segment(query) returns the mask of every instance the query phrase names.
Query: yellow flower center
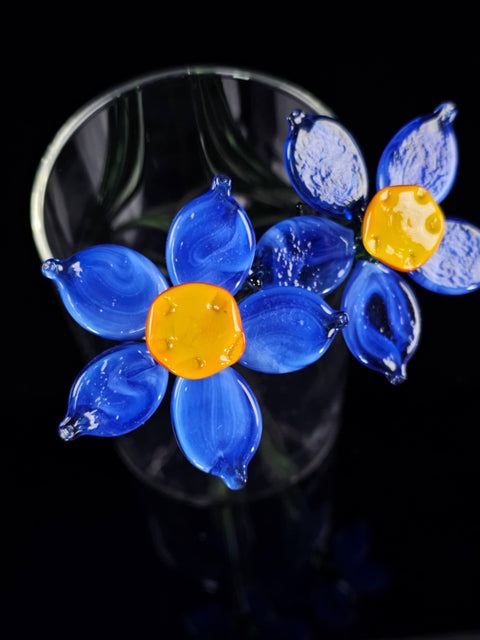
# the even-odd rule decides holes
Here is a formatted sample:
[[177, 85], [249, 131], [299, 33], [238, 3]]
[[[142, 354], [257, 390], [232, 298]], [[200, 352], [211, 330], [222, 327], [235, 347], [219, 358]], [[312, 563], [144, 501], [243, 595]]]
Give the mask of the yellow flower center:
[[363, 243], [369, 253], [383, 263], [399, 271], [410, 271], [418, 268], [432, 256], [440, 243], [444, 230], [444, 217], [442, 211], [427, 190], [418, 186], [389, 186], [379, 191], [370, 202], [365, 213], [362, 230]]
[[208, 377], [237, 362], [245, 350], [245, 337], [242, 327], [240, 314], [236, 301], [228, 291], [218, 286], [204, 283], [186, 283], [169, 288], [155, 299], [149, 310], [146, 326], [146, 339], [147, 345], [154, 358], [174, 374], [187, 379], [198, 379]]

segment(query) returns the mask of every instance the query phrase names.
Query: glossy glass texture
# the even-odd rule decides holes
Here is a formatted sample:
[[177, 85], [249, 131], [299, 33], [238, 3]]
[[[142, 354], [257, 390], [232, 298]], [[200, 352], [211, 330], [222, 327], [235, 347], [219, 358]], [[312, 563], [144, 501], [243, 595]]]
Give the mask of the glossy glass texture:
[[424, 187], [430, 193], [437, 203], [441, 202], [449, 192], [456, 176], [458, 161], [457, 143], [452, 124], [457, 114], [456, 106], [450, 102], [444, 102], [431, 114], [414, 119], [399, 130], [388, 143], [378, 163], [376, 181], [378, 190], [390, 185], [415, 185]]
[[[243, 378], [234, 369], [228, 368], [213, 376], [199, 380], [189, 380], [177, 378], [172, 395], [171, 412], [176, 438], [187, 459], [196, 467], [207, 473], [220, 477], [230, 489], [236, 490], [244, 487], [247, 481], [247, 465], [256, 451], [260, 441], [262, 430], [262, 418], [258, 402]], [[205, 420], [199, 420], [199, 416], [205, 416]]]
[[307, 366], [320, 358], [330, 345], [338, 330], [344, 327], [348, 320], [345, 314], [334, 310], [317, 294], [299, 287], [274, 287], [254, 293], [240, 302], [239, 306], [246, 339], [246, 348], [239, 362], [249, 368], [266, 373], [285, 373], [294, 371]]
[[[111, 89], [79, 109], [60, 129], [42, 157], [31, 193], [32, 229], [40, 259], [65, 258], [87, 246], [110, 243], [127, 246], [143, 253], [166, 273], [164, 258], [166, 237], [173, 218], [186, 203], [209, 189], [214, 175], [228, 175], [232, 180], [234, 197], [248, 213], [258, 237], [275, 222], [293, 215], [299, 197], [289, 182], [284, 163], [284, 144], [288, 129], [287, 115], [299, 107], [305, 112], [333, 116], [332, 112], [320, 99], [290, 82], [251, 70], [204, 66], [191, 66], [152, 73]], [[114, 445], [131, 472], [158, 491], [198, 506], [268, 495], [295, 483], [317, 468], [331, 451], [339, 426], [347, 357], [345, 345], [336, 339], [322, 358], [307, 369], [280, 376], [266, 376], [236, 365], [262, 407], [264, 436], [249, 466], [249, 480], [243, 492], [228, 492], [219, 478], [200, 472], [189, 463], [177, 445], [171, 425], [169, 395], [144, 425], [115, 440]], [[70, 323], [81, 357], [86, 363], [108, 347], [105, 340]], [[338, 309], [339, 300], [330, 298], [331, 306]]]
[[227, 290], [212, 284], [192, 282], [172, 287], [158, 296], [153, 302], [148, 315], [146, 330], [146, 342], [154, 358], [174, 374], [190, 379], [204, 378], [214, 374], [238, 361], [245, 348], [245, 340], [237, 302]]
[[410, 277], [419, 285], [434, 292], [447, 295], [459, 295], [474, 291], [480, 288], [480, 229], [464, 220], [448, 218], [445, 223], [445, 232], [442, 240], [437, 250], [429, 260], [420, 268], [409, 273]]
[[123, 343], [104, 352], [91, 361], [79, 374], [71, 388], [66, 416], [57, 429], [61, 438], [68, 441], [83, 435], [110, 437], [118, 436], [131, 431], [143, 424], [157, 409], [161, 402], [167, 388], [168, 372], [155, 361], [144, 343]]
[[398, 384], [406, 379], [406, 365], [418, 346], [421, 327], [419, 307], [413, 292], [398, 273], [379, 263], [360, 260], [356, 265], [345, 287], [342, 299], [342, 307], [349, 316], [349, 322], [342, 334], [351, 353], [361, 362], [368, 367], [384, 374], [391, 383]]
[[442, 211], [430, 195], [423, 187], [402, 185], [387, 187], [376, 193], [367, 208], [363, 219], [362, 234], [364, 246], [370, 254], [388, 266], [400, 271], [410, 271], [421, 266], [433, 255], [440, 243], [444, 230], [444, 216]]
[[251, 223], [245, 211], [231, 195], [231, 179], [226, 176], [216, 176], [209, 191], [191, 201], [181, 209], [174, 219], [168, 234], [165, 252], [168, 271], [174, 285], [192, 281], [210, 283], [223, 287], [233, 294], [238, 291], [250, 269], [255, 249], [255, 234]]
[[167, 281], [158, 267], [143, 255], [126, 247], [115, 245], [97, 245], [78, 252], [63, 260], [54, 258], [46, 260], [42, 266], [42, 273], [56, 284], [65, 308], [79, 325], [97, 335], [114, 340], [132, 340], [144, 336], [146, 319], [151, 302], [169, 286]]
[[356, 142], [346, 128], [335, 119], [305, 113], [296, 109], [289, 117], [289, 131], [285, 146], [285, 161], [287, 172], [292, 184], [301, 198], [315, 210], [340, 218], [352, 219], [352, 212], [364, 205], [368, 190], [368, 174], [362, 154]]
[[355, 243], [352, 229], [341, 225], [330, 219], [320, 216], [305, 215], [287, 219], [276, 224], [266, 231], [258, 241], [255, 254], [254, 271], [264, 288], [271, 286], [299, 286], [323, 296], [331, 292], [342, 283], [349, 273], [355, 256]]

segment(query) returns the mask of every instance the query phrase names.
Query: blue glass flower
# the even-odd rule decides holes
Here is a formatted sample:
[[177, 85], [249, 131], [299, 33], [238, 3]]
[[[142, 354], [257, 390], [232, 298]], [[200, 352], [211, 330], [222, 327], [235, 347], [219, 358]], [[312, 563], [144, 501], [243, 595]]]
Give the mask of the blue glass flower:
[[383, 373], [394, 385], [406, 379], [406, 366], [418, 346], [421, 324], [420, 311], [413, 291], [398, 271], [404, 272], [419, 285], [432, 291], [450, 295], [463, 294], [480, 288], [480, 230], [465, 220], [446, 218], [438, 205], [448, 194], [454, 182], [458, 163], [457, 144], [452, 124], [457, 112], [454, 104], [445, 102], [429, 115], [416, 118], [400, 129], [385, 148], [378, 165], [376, 180], [377, 192], [369, 203], [367, 169], [359, 146], [346, 128], [332, 118], [295, 111], [288, 117], [289, 131], [285, 145], [285, 164], [291, 183], [304, 202], [313, 210], [312, 215], [297, 216], [281, 222], [267, 231], [257, 244], [254, 266], [265, 288], [296, 285], [324, 296], [345, 282], [341, 306], [350, 319], [342, 332], [350, 352], [365, 366]]
[[[175, 436], [186, 458], [200, 470], [220, 477], [231, 490], [245, 486], [248, 465], [261, 439], [262, 421], [259, 403], [243, 377], [232, 367], [237, 362], [257, 372], [276, 374], [291, 372], [307, 367], [323, 355], [340, 329], [352, 354], [367, 367], [383, 373], [394, 385], [406, 379], [406, 366], [418, 346], [421, 324], [419, 307], [412, 289], [399, 272], [404, 272], [419, 285], [441, 294], [458, 295], [480, 288], [480, 230], [465, 220], [445, 217], [438, 204], [448, 195], [457, 171], [457, 146], [452, 124], [457, 109], [450, 103], [444, 103], [433, 113], [410, 122], [394, 136], [381, 157], [377, 172], [377, 191], [369, 202], [367, 173], [363, 157], [352, 135], [334, 119], [295, 111], [289, 117], [290, 129], [285, 146], [285, 163], [293, 186], [313, 212], [283, 220], [267, 230], [257, 242], [248, 215], [232, 196], [230, 178], [216, 175], [209, 191], [188, 203], [174, 218], [167, 237], [165, 253], [169, 281], [147, 257], [118, 245], [101, 245], [85, 249], [65, 260], [49, 259], [42, 265], [44, 275], [55, 282], [66, 309], [79, 324], [94, 334], [121, 342], [93, 359], [78, 376], [71, 389], [66, 416], [58, 428], [64, 441], [86, 434], [113, 437], [140, 427], [156, 410], [166, 394], [169, 373], [176, 375], [171, 396], [171, 417]], [[323, 297], [343, 286], [341, 311], [331, 309]], [[262, 285], [256, 292], [244, 286], [249, 276]]]
[[81, 326], [94, 334], [121, 342], [93, 359], [80, 373], [71, 388], [66, 416], [59, 426], [59, 436], [68, 441], [82, 435], [117, 436], [139, 428], [156, 410], [166, 395], [169, 373], [176, 375], [171, 396], [171, 416], [174, 432], [181, 449], [189, 461], [202, 471], [219, 476], [231, 490], [244, 487], [247, 477], [247, 466], [259, 444], [262, 428], [261, 412], [256, 398], [245, 380], [232, 366], [236, 361], [254, 370], [270, 373], [291, 372], [307, 366], [320, 358], [347, 320], [345, 313], [333, 310], [318, 294], [305, 288], [265, 289], [246, 296], [238, 304], [233, 296], [240, 290], [251, 270], [256, 245], [254, 231], [246, 213], [231, 194], [231, 180], [225, 176], [216, 176], [209, 191], [188, 203], [174, 218], [166, 240], [166, 263], [171, 286], [158, 267], [138, 252], [119, 245], [97, 245], [81, 251], [64, 260], [52, 258], [44, 262], [42, 269], [44, 275], [55, 282], [66, 309]]

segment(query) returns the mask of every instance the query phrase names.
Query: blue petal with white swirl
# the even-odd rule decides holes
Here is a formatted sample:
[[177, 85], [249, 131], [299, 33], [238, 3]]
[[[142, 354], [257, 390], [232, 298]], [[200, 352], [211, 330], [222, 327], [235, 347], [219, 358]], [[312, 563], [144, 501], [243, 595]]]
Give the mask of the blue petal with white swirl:
[[246, 338], [246, 348], [239, 362], [248, 368], [265, 373], [285, 373], [298, 370], [318, 360], [328, 348], [336, 334], [348, 321], [346, 314], [332, 309], [319, 295], [299, 287], [272, 287], [252, 294], [240, 302], [239, 306], [243, 328]]
[[204, 282], [221, 286], [233, 294], [240, 288], [247, 276], [252, 264], [255, 248], [255, 236], [251, 222], [243, 208], [231, 195], [231, 180], [226, 176], [216, 176], [209, 191], [188, 203], [176, 215], [169, 230], [166, 246], [166, 260], [168, 272], [173, 284], [179, 284], [189, 282]]
[[315, 210], [326, 213], [334, 217], [351, 219], [353, 210], [364, 205], [368, 190], [368, 175], [363, 156], [356, 142], [346, 128], [334, 119], [324, 116], [310, 115], [296, 109], [289, 117], [289, 129], [284, 150], [286, 170], [293, 186], [301, 198]]
[[254, 263], [254, 270], [261, 280], [263, 288], [271, 286], [300, 286], [323, 296], [329, 293], [339, 286], [348, 275], [353, 263], [355, 252], [354, 234], [352, 230], [324, 217], [305, 215], [284, 220], [269, 228], [260, 239], [257, 244]]
[[457, 113], [456, 106], [450, 102], [444, 102], [431, 114], [414, 119], [399, 130], [386, 146], [380, 159], [377, 170], [377, 190], [392, 185], [415, 185], [424, 187], [432, 196], [437, 203], [441, 202], [450, 191], [456, 176], [458, 161], [457, 141], [452, 125]]
[[66, 441], [85, 435], [112, 437], [122, 435], [135, 429], [144, 423], [156, 410], [164, 397], [168, 380], [168, 372], [153, 359], [145, 343], [123, 343], [102, 353], [87, 364], [77, 377], [70, 391], [66, 416], [57, 429], [61, 438]]
[[384, 374], [392, 384], [397, 384], [406, 380], [406, 365], [418, 346], [421, 324], [419, 307], [413, 292], [398, 273], [379, 263], [364, 261], [358, 261], [345, 288], [342, 301], [342, 307], [348, 314], [350, 321], [343, 331], [343, 336], [350, 351], [358, 360], [368, 367]]
[[258, 447], [261, 438], [262, 428], [261, 412], [254, 394], [242, 376], [232, 368], [228, 368], [210, 377], [198, 380], [176, 379], [172, 394], [171, 413], [174, 430], [179, 446], [188, 460], [201, 471], [220, 477], [230, 489], [236, 490], [245, 486], [247, 479], [247, 466]]
[[64, 260], [52, 258], [45, 261], [42, 266], [42, 274], [55, 282], [65, 307], [77, 323], [94, 334], [113, 340], [128, 340], [142, 338], [145, 332], [145, 324], [149, 308], [154, 299], [169, 286], [167, 281], [158, 267], [143, 255], [125, 246], [113, 245], [96, 245], [76, 253]]
[[480, 288], [480, 229], [467, 221], [458, 219], [447, 218], [445, 222], [445, 230], [444, 235], [438, 248], [431, 258], [421, 267], [415, 271], [409, 272], [409, 276], [419, 285], [436, 293], [448, 295], [460, 295], [475, 291]]

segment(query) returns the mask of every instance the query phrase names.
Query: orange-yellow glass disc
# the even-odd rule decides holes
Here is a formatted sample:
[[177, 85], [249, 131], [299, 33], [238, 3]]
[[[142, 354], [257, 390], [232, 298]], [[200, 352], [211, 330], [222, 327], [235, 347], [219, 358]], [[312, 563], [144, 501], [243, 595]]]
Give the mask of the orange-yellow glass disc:
[[399, 271], [409, 271], [419, 268], [432, 256], [440, 243], [444, 230], [444, 217], [442, 211], [427, 190], [418, 186], [390, 186], [378, 191], [369, 204], [365, 213], [362, 230], [363, 244], [369, 253], [383, 263]]
[[149, 349], [155, 359], [173, 373], [186, 379], [198, 379], [208, 377], [237, 362], [245, 348], [245, 338], [242, 327], [240, 314], [236, 301], [228, 291], [218, 286], [204, 283], [186, 283], [169, 288], [155, 299], [149, 310], [146, 326], [146, 341]]

